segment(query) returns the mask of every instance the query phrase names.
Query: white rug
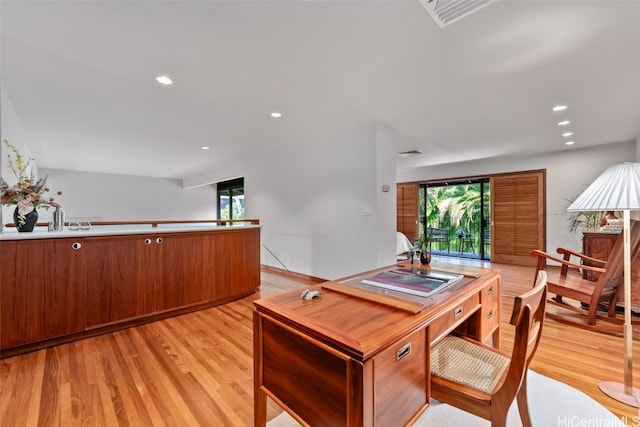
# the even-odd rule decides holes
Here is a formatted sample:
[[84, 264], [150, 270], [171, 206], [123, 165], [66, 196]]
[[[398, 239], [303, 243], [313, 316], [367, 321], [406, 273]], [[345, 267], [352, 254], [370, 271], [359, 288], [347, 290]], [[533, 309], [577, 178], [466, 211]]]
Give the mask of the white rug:
[[[528, 393], [531, 416], [533, 425], [537, 427], [612, 426], [624, 427], [631, 424], [632, 420], [620, 420], [612, 413], [589, 396], [565, 384], [529, 370], [528, 379]], [[486, 427], [491, 426], [489, 422], [478, 417], [471, 415], [451, 406], [432, 400], [431, 405], [413, 426], [418, 427], [427, 427], [431, 426], [444, 427]], [[284, 412], [266, 424], [270, 427], [297, 427], [301, 426], [290, 416]], [[509, 427], [522, 426], [515, 401], [509, 412], [507, 423]]]

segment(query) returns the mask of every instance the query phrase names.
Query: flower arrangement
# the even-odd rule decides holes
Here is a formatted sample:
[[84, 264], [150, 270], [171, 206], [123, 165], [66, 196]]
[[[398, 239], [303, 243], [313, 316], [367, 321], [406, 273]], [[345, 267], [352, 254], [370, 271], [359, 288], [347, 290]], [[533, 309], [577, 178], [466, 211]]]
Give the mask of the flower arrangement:
[[[26, 161], [15, 146], [5, 140], [3, 141], [15, 157], [12, 161], [12, 155], [9, 153], [9, 158], [8, 165], [18, 179], [17, 184], [10, 186], [0, 175], [0, 203], [3, 205], [17, 205], [18, 221], [20, 225], [24, 225], [26, 221], [26, 215], [42, 205], [47, 209], [52, 206], [60, 207], [53, 197], [46, 198], [43, 193], [51, 191], [46, 187], [47, 177], [41, 178], [32, 184], [32, 178], [27, 177], [27, 169], [29, 171], [30, 159]], [[56, 195], [62, 195], [62, 192], [58, 191]]]

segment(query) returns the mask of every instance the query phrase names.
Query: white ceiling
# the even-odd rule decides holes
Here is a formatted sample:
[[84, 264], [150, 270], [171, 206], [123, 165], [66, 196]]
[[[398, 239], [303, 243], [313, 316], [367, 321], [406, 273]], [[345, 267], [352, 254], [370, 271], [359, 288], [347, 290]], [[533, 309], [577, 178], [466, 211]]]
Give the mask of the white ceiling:
[[[241, 155], [308, 143], [312, 139], [381, 121], [404, 135], [397, 151], [419, 149], [424, 155], [398, 160], [398, 169], [520, 153], [540, 153], [634, 140], [640, 136], [640, 1], [544, 1], [500, 0], [442, 29], [417, 1], [1, 1], [1, 81], [25, 132], [26, 141], [40, 167], [178, 178], [193, 176], [229, 162]], [[561, 117], [570, 119], [576, 145], [566, 147], [557, 122]], [[170, 76], [175, 84], [165, 88], [154, 80], [160, 73]], [[551, 108], [560, 102], [570, 106], [565, 113], [552, 113]], [[268, 115], [276, 109], [285, 115], [276, 121]]]

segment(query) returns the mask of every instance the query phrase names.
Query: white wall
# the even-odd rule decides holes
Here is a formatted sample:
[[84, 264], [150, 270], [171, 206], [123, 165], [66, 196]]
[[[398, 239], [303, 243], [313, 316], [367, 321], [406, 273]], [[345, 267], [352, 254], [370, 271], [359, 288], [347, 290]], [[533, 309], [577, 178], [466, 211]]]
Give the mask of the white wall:
[[[96, 173], [80, 172], [40, 168], [40, 176], [48, 175], [48, 185], [52, 192], [62, 191], [63, 195], [56, 198], [65, 212], [66, 218], [89, 218], [95, 220], [115, 221], [138, 220], [200, 220], [216, 218], [216, 193], [214, 188], [209, 185], [184, 190], [180, 180]], [[40, 221], [48, 221], [51, 217], [53, 210], [39, 209]]]
[[[282, 268], [281, 262], [291, 271], [329, 279], [342, 277], [358, 272], [393, 263], [395, 259], [395, 193], [381, 193], [379, 182], [384, 181], [393, 187], [395, 156], [382, 158], [384, 152], [392, 151], [390, 138], [378, 142], [377, 126], [373, 125], [328, 138], [305, 142], [301, 148], [291, 148], [287, 151], [275, 152], [245, 160], [245, 174], [246, 216], [260, 219], [262, 227], [262, 242], [274, 255], [263, 249], [261, 263]], [[371, 215], [361, 215], [362, 209], [371, 211]], [[379, 198], [390, 201], [379, 204]]]
[[562, 246], [582, 251], [581, 233], [569, 233], [568, 216], [562, 213], [569, 204], [567, 200], [583, 191], [592, 182], [609, 166], [637, 158], [635, 141], [579, 149], [574, 149], [542, 155], [528, 155], [482, 160], [453, 164], [420, 168], [407, 172], [398, 172], [398, 182], [404, 182], [472, 176], [480, 176], [488, 174], [540, 169], [546, 169], [547, 183], [546, 187], [547, 197], [547, 251], [554, 252], [557, 247]]
[[[22, 126], [9, 99], [1, 82], [0, 83], [0, 109], [1, 113], [0, 120], [0, 128], [1, 132], [0, 141], [0, 174], [7, 182], [10, 185], [17, 183], [17, 179], [13, 172], [7, 165], [10, 152], [3, 141], [7, 140], [16, 147], [22, 156], [26, 159], [30, 159], [31, 155], [24, 134]], [[16, 206], [0, 206], [0, 233], [4, 223], [13, 221], [13, 212]], [[35, 160], [30, 162], [34, 169], [34, 173], [37, 177], [37, 169]], [[13, 159], [13, 152], [11, 154]]]
[[[377, 266], [384, 266], [392, 264], [396, 261], [396, 251], [397, 210], [396, 159], [398, 142], [402, 136], [394, 129], [379, 123], [376, 127], [376, 164], [377, 180], [376, 184], [377, 200], [377, 208], [376, 212], [378, 217], [377, 238], [378, 259]], [[382, 185], [390, 186], [390, 192], [382, 192]], [[389, 250], [391, 244], [394, 250]]]

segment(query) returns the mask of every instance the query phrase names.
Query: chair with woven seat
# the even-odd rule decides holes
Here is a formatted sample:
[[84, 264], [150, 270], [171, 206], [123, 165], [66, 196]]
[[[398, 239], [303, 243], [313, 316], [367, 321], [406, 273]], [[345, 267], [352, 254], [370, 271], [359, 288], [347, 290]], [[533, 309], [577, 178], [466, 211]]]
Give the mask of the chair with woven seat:
[[516, 397], [523, 426], [530, 427], [531, 422], [527, 401], [527, 370], [539, 343], [544, 319], [546, 296], [546, 272], [541, 271], [534, 288], [516, 298], [510, 323], [515, 326], [514, 345], [510, 354], [470, 339], [449, 335], [432, 348], [430, 357], [432, 378], [431, 385], [432, 397], [440, 401], [490, 421], [493, 427], [504, 426], [510, 406]]

